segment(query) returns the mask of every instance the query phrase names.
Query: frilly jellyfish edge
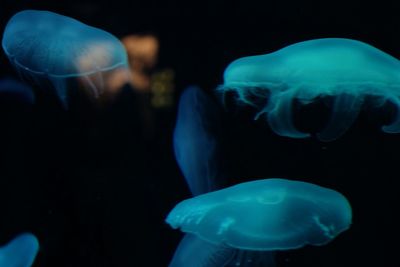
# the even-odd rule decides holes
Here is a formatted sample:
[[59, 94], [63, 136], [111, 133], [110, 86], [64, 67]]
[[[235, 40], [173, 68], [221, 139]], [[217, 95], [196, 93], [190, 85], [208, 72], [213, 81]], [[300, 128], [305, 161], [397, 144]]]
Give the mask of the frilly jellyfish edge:
[[310, 134], [299, 131], [293, 124], [293, 103], [295, 99], [303, 104], [310, 104], [319, 97], [332, 97], [331, 117], [324, 129], [317, 133], [317, 137], [322, 141], [332, 141], [344, 134], [357, 118], [367, 96], [372, 96], [372, 105], [379, 107], [388, 102], [393, 103], [397, 109], [396, 115], [392, 122], [382, 126], [382, 130], [387, 133], [400, 133], [400, 61], [395, 58], [368, 44], [355, 40], [339, 38], [326, 38], [301, 42], [286, 47], [270, 54], [240, 58], [232, 62], [226, 69], [224, 73], [224, 84], [219, 87], [218, 91], [224, 93], [231, 91], [237, 92], [239, 102], [258, 107], [258, 101], [265, 99], [265, 104], [259, 111], [255, 118], [265, 116], [272, 130], [279, 135], [294, 138], [303, 138], [310, 137]]
[[126, 51], [118, 39], [106, 31], [89, 26], [71, 18], [48, 11], [24, 10], [14, 15], [7, 24], [3, 35], [2, 46], [11, 63], [23, 78], [35, 82], [40, 86], [47, 87], [50, 83], [54, 88], [62, 103], [67, 107], [67, 79], [78, 79], [96, 98], [104, 89], [104, 74], [118, 68], [128, 68]]
[[250, 261], [273, 262], [273, 251], [280, 250], [297, 249], [308, 244], [319, 246], [329, 243], [338, 235], [350, 227], [352, 216], [351, 206], [345, 197], [336, 191], [311, 184], [303, 182], [272, 178], [243, 183], [224, 189], [205, 194], [180, 202], [167, 216], [166, 221], [171, 227], [196, 236], [213, 245], [217, 248], [229, 247], [235, 250], [236, 263], [245, 260]]

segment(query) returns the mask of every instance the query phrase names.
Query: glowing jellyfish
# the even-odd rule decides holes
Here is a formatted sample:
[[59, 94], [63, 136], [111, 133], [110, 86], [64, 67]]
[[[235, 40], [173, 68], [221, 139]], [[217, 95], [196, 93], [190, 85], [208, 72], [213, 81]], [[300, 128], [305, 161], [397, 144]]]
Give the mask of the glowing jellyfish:
[[189, 87], [183, 93], [180, 99], [177, 120], [173, 137], [175, 156], [181, 170], [188, 184], [191, 191], [194, 196], [212, 191], [221, 188], [222, 181], [221, 166], [219, 159], [218, 143], [217, 139], [221, 125], [221, 119], [218, 114], [220, 113], [215, 103], [198, 87]]
[[189, 263], [191, 267], [210, 267], [214, 266], [216, 267], [225, 266], [234, 256], [235, 250], [231, 248], [223, 246], [218, 246], [199, 238], [195, 235], [191, 234], [186, 234], [180, 243], [176, 251], [172, 260], [169, 265], [169, 267], [184, 267], [189, 265]]
[[[194, 196], [210, 192], [221, 188], [224, 183], [224, 175], [221, 169], [220, 156], [218, 144], [218, 139], [220, 132], [221, 123], [220, 112], [217, 106], [207, 94], [203, 92], [200, 88], [193, 86], [186, 89], [182, 94], [180, 99], [177, 120], [174, 132], [174, 149], [177, 162], [188, 184], [191, 191]], [[180, 243], [169, 266], [172, 267], [179, 267], [186, 266], [190, 263], [192, 267], [199, 266], [221, 266], [232, 257], [234, 250], [230, 248], [221, 248], [203, 240], [194, 235], [187, 234]]]
[[28, 233], [24, 233], [19, 235], [3, 247], [0, 247], [0, 267], [28, 267], [32, 266], [39, 249], [39, 244], [37, 238], [32, 234]]
[[[333, 240], [336, 236], [350, 227], [352, 216], [351, 206], [345, 197], [336, 191], [308, 183], [281, 179], [265, 179], [240, 184], [224, 189], [201, 195], [181, 202], [169, 214], [166, 221], [172, 228], [179, 229], [184, 232], [193, 234], [210, 243], [222, 247], [228, 247], [237, 249], [237, 256], [231, 259], [237, 263], [253, 261], [264, 262], [271, 264], [271, 254], [267, 252], [300, 248], [308, 244], [321, 246]], [[268, 256], [265, 260], [262, 255]]]
[[255, 118], [265, 114], [272, 130], [279, 135], [295, 138], [304, 138], [311, 135], [300, 131], [294, 126], [292, 117], [293, 113], [292, 104], [295, 99], [303, 104], [308, 104], [318, 98], [333, 97], [332, 112], [331, 118], [323, 130], [317, 134], [318, 138], [323, 141], [330, 141], [339, 137], [350, 127], [357, 117], [366, 97], [372, 97], [374, 105], [381, 106], [388, 101], [393, 103], [397, 108], [397, 115], [391, 123], [382, 127], [383, 131], [389, 133], [400, 133], [400, 113], [398, 109], [400, 105], [400, 61], [370, 45], [356, 40], [336, 38], [326, 38], [300, 42], [266, 55], [245, 57], [234, 61], [226, 68], [224, 75], [224, 83], [220, 88], [223, 92], [230, 91], [236, 91], [241, 101], [254, 106], [256, 102], [265, 97], [265, 104]]
[[89, 89], [94, 98], [104, 91], [105, 83], [104, 79], [108, 72], [119, 69], [128, 69], [127, 56], [124, 48], [120, 41], [108, 32], [89, 26], [71, 18], [48, 11], [26, 10], [14, 15], [9, 21], [5, 29], [2, 41], [2, 46], [7, 56], [22, 77], [36, 83], [40, 86], [47, 87], [49, 83], [55, 88], [57, 94], [64, 105], [68, 104], [68, 91], [67, 80], [79, 79], [85, 89]]

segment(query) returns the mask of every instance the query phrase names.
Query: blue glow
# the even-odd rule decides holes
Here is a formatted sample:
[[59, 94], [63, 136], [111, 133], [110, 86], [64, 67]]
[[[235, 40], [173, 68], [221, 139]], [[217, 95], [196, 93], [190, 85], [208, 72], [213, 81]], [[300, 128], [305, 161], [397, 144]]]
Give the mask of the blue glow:
[[5, 95], [13, 96], [17, 98], [23, 102], [30, 104], [34, 104], [34, 95], [31, 88], [25, 84], [15, 80], [11, 79], [0, 79], [0, 95], [4, 96]]
[[50, 82], [63, 104], [67, 106], [68, 98], [67, 78], [80, 78], [84, 88], [90, 95], [97, 97], [104, 89], [104, 76], [106, 72], [119, 68], [128, 68], [126, 51], [119, 40], [109, 33], [82, 23], [74, 19], [48, 11], [26, 10], [14, 15], [9, 21], [3, 35], [2, 46], [10, 61], [24, 78], [46, 88]]
[[220, 113], [216, 104], [198, 87], [189, 87], [183, 93], [180, 99], [177, 119], [173, 137], [175, 156], [181, 170], [189, 186], [190, 190], [194, 196], [212, 191], [221, 188], [223, 178], [221, 172], [219, 159], [218, 143], [217, 139], [221, 125], [221, 119], [218, 114]]
[[28, 233], [24, 233], [19, 235], [11, 241], [6, 245], [0, 248], [0, 267], [28, 267], [32, 266], [39, 249], [39, 243], [36, 237], [32, 234]]
[[[313, 101], [318, 97], [334, 97], [331, 119], [322, 131], [316, 134], [321, 141], [332, 141], [344, 134], [357, 118], [366, 96], [372, 96], [375, 101], [374, 105], [380, 106], [389, 101], [400, 107], [400, 61], [370, 45], [356, 40], [336, 38], [326, 38], [300, 42], [266, 55], [245, 57], [234, 61], [226, 68], [224, 75], [224, 84], [218, 89], [224, 92], [229, 91], [237, 91], [240, 100], [250, 105], [256, 105], [252, 98], [265, 99], [265, 104], [255, 118], [265, 114], [272, 130], [279, 135], [295, 138], [301, 138], [310, 137], [309, 133], [299, 132], [292, 123], [292, 103], [295, 98], [303, 104], [307, 104]], [[389, 133], [400, 133], [400, 113], [397, 109], [397, 115], [393, 122], [382, 127], [383, 131]]]
[[225, 246], [215, 245], [201, 239], [194, 235], [190, 234], [186, 234], [184, 238], [181, 241], [175, 252], [174, 257], [168, 267], [185, 267], [189, 266], [194, 267], [199, 267], [226, 266], [226, 263], [230, 262], [234, 256], [236, 250]]
[[352, 216], [351, 206], [345, 197], [336, 191], [308, 183], [281, 179], [265, 179], [240, 184], [224, 189], [205, 194], [180, 202], [169, 214], [166, 221], [172, 228], [179, 229], [184, 232], [194, 234], [204, 240], [216, 245], [224, 245], [238, 249], [258, 251], [267, 251], [293, 249], [302, 247], [308, 244], [313, 245], [323, 245], [333, 240], [336, 236], [350, 227]]

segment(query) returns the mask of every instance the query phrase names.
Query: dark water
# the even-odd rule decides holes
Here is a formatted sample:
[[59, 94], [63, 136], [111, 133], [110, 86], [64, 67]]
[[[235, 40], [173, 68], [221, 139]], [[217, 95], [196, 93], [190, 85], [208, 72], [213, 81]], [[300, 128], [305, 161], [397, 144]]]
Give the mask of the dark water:
[[[29, 231], [37, 235], [41, 247], [34, 267], [63, 266], [167, 266], [182, 235], [165, 224], [163, 219], [174, 205], [190, 195], [173, 155], [171, 142], [176, 110], [152, 110], [154, 129], [149, 132], [143, 131], [143, 120], [139, 108], [143, 97], [126, 86], [114, 104], [102, 109], [90, 108], [90, 103], [75, 101], [69, 111], [62, 110], [53, 97], [37, 91], [37, 104], [16, 106], [14, 102], [3, 103], [1, 111], [1, 154], [0, 204], [2, 213], [0, 242], [5, 243], [20, 232]], [[334, 142], [324, 143], [314, 138], [298, 140], [280, 137], [271, 132], [264, 120], [253, 121], [254, 110], [228, 102], [225, 108], [219, 108], [223, 118], [221, 142], [224, 168], [228, 174], [230, 184], [261, 178], [278, 177], [312, 182], [338, 191], [347, 197], [353, 207], [353, 223], [350, 229], [340, 235], [331, 243], [322, 247], [307, 247], [293, 251], [277, 252], [278, 266], [336, 267], [359, 266], [397, 266], [398, 231], [399, 220], [397, 214], [399, 199], [398, 193], [400, 136], [385, 134], [379, 130], [379, 124], [392, 115], [390, 107], [378, 111], [364, 110], [355, 124], [344, 136]], [[295, 121], [300, 128], [317, 129], [327, 114], [317, 106], [307, 110], [298, 110]]]
[[[4, 244], [21, 232], [30, 231], [38, 237], [41, 247], [33, 267], [115, 267], [138, 266], [158, 267], [167, 266], [182, 235], [165, 224], [163, 220], [176, 203], [191, 196], [173, 156], [172, 133], [176, 115], [175, 108], [158, 110], [144, 108], [150, 116], [150, 123], [141, 115], [147, 98], [126, 88], [117, 102], [102, 109], [96, 109], [78, 97], [68, 112], [62, 109], [55, 98], [36, 88], [37, 103], [33, 106], [19, 104], [18, 99], [0, 101], [0, 243]], [[117, 36], [140, 32], [154, 32], [161, 40], [160, 65], [174, 68], [178, 75], [177, 92], [190, 84], [199, 84], [209, 92], [221, 81], [223, 70], [231, 60], [243, 56], [270, 52], [296, 42], [314, 38], [335, 37], [353, 38], [367, 42], [399, 58], [398, 3], [350, 1], [320, 1], [202, 1], [195, 4], [191, 1], [77, 1], [19, 1], [3, 0], [0, 9], [0, 23], [2, 30], [12, 14], [23, 9], [47, 9], [64, 14], [111, 32]], [[223, 117], [221, 144], [223, 159], [222, 166], [228, 174], [230, 184], [261, 178], [276, 177], [307, 181], [339, 191], [347, 197], [353, 207], [353, 225], [326, 246], [305, 248], [277, 253], [278, 266], [309, 267], [398, 267], [399, 225], [400, 134], [383, 134], [379, 129], [381, 123], [392, 116], [390, 106], [385, 110], [365, 110], [347, 133], [335, 142], [323, 143], [314, 138], [295, 140], [275, 135], [262, 120], [253, 121], [255, 110], [237, 106], [231, 101], [224, 111], [221, 106]], [[296, 112], [295, 119], [298, 127], [316, 132], [326, 120], [330, 112], [318, 104]], [[15, 75], [4, 54], [0, 53], [0, 75]]]

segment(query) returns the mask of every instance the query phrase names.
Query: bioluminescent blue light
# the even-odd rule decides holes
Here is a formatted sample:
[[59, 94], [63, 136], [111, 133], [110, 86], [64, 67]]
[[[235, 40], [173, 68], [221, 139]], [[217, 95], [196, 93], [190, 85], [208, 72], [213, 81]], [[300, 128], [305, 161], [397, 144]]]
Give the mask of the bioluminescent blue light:
[[7, 56], [23, 78], [33, 81], [42, 86], [47, 86], [51, 83], [63, 104], [67, 105], [68, 97], [67, 78], [79, 78], [85, 89], [89, 89], [93, 96], [98, 96], [104, 89], [104, 76], [106, 72], [119, 68], [128, 68], [127, 57], [125, 49], [118, 39], [109, 33], [82, 23], [72, 18], [47, 11], [27, 10], [16, 13], [8, 22], [3, 35], [2, 46]]
[[33, 234], [29, 233], [23, 233], [14, 238], [14, 239], [4, 246], [0, 248], [0, 267], [28, 267], [32, 266], [39, 249], [39, 243], [37, 239]]
[[180, 99], [177, 119], [173, 139], [175, 155], [180, 168], [188, 184], [191, 191], [194, 196], [219, 189], [223, 183], [222, 179], [219, 148], [217, 139], [220, 133], [221, 122], [220, 113], [218, 107], [207, 94], [197, 87], [188, 87], [182, 94]]
[[[292, 105], [294, 98], [304, 105], [313, 101], [318, 97], [335, 97], [331, 108], [332, 112], [331, 118], [323, 130], [316, 134], [321, 141], [330, 141], [338, 138], [350, 127], [357, 117], [366, 96], [372, 96], [375, 105], [380, 106], [388, 101], [393, 103], [398, 109], [400, 105], [400, 61], [376, 48], [360, 41], [338, 38], [327, 38], [301, 42], [286, 47], [270, 54], [240, 58], [232, 62], [226, 69], [224, 75], [224, 83], [220, 88], [221, 92], [236, 91], [241, 101], [251, 105], [255, 105], [254, 98], [265, 99], [265, 104], [255, 118], [265, 114], [272, 130], [279, 135], [295, 138], [304, 138], [311, 135], [300, 131], [293, 125], [292, 112]], [[397, 115], [391, 123], [382, 127], [383, 131], [389, 133], [400, 133], [400, 113], [397, 109]]]
[[0, 98], [7, 97], [12, 97], [16, 98], [22, 102], [29, 104], [33, 104], [35, 98], [31, 88], [25, 84], [15, 80], [11, 79], [0, 79]]
[[[220, 112], [217, 106], [207, 94], [198, 87], [192, 86], [184, 90], [180, 98], [177, 119], [173, 137], [175, 155], [179, 166], [189, 186], [190, 191], [194, 196], [210, 192], [219, 189], [224, 183], [224, 175], [221, 169], [218, 139], [220, 132], [221, 123]], [[171, 267], [196, 266], [210, 267], [213, 266], [226, 266], [223, 264], [233, 257], [235, 250], [231, 248], [218, 246], [205, 241], [194, 235], [186, 234], [180, 243], [169, 266]]]
[[172, 228], [179, 229], [184, 232], [194, 234], [204, 240], [216, 245], [224, 245], [242, 250], [263, 251], [283, 250], [299, 248], [308, 244], [313, 245], [323, 245], [333, 240], [336, 236], [350, 227], [352, 216], [351, 206], [343, 195], [333, 190], [305, 182], [273, 178], [243, 183], [224, 189], [197, 196], [179, 203], [169, 214], [166, 221]]
[[180, 243], [176, 250], [173, 258], [168, 267], [184, 267], [188, 266], [195, 267], [199, 267], [226, 266], [227, 263], [231, 261], [235, 254], [235, 250], [231, 248], [226, 246], [216, 245], [199, 238], [195, 235], [191, 234], [186, 234]]
[[240, 250], [221, 244], [216, 245], [200, 238], [192, 234], [186, 234], [175, 251], [173, 258], [168, 267], [184, 267], [188, 266], [195, 267], [221, 267], [252, 266], [275, 267], [276, 265], [274, 252], [264, 251], [258, 251]]

